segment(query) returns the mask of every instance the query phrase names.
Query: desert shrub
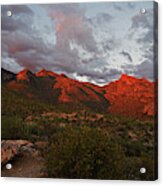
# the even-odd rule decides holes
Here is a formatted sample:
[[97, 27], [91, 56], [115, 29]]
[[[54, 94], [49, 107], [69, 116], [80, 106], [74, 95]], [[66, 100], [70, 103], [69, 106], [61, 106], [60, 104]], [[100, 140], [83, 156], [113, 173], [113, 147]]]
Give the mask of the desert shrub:
[[68, 178], [79, 178], [102, 179], [122, 179], [124, 176], [124, 155], [120, 147], [108, 140], [109, 139], [107, 135], [103, 133], [100, 129], [94, 128], [94, 129], [87, 127], [65, 127], [65, 128], [52, 137], [51, 138], [49, 143], [49, 147], [45, 155], [46, 165], [49, 177]]
[[12, 116], [13, 117], [6, 116], [2, 116], [2, 120], [1, 129], [2, 129], [1, 131], [2, 139], [22, 139], [27, 138], [27, 130], [23, 121], [21, 118], [14, 116], [16, 117]]
[[124, 145], [125, 152], [126, 156], [139, 156], [137, 157], [141, 156], [141, 154], [145, 151], [145, 147], [138, 141], [139, 142], [135, 141], [137, 142], [131, 141], [133, 142], [129, 141], [126, 141]]
[[1, 133], [2, 139], [14, 139], [12, 140], [20, 139], [24, 139], [28, 140], [33, 141], [33, 135], [37, 135], [39, 138], [40, 131], [38, 126], [36, 125], [29, 125], [23, 121], [23, 119], [17, 116], [2, 116], [1, 131], [2, 131]]
[[38, 115], [41, 113], [51, 111], [54, 109], [54, 106], [44, 103], [37, 98], [29, 98], [22, 93], [11, 91], [7, 89], [4, 88], [6, 87], [2, 87], [2, 115], [16, 117], [14, 116], [25, 119], [27, 116], [32, 115]]
[[[154, 180], [157, 176], [157, 170], [155, 170], [154, 160], [152, 156], [146, 155], [142, 155], [142, 156], [138, 158], [139, 157], [130, 157], [125, 159], [125, 179], [144, 180]], [[146, 173], [144, 174], [140, 173], [140, 168], [142, 168], [143, 166], [146, 170]]]

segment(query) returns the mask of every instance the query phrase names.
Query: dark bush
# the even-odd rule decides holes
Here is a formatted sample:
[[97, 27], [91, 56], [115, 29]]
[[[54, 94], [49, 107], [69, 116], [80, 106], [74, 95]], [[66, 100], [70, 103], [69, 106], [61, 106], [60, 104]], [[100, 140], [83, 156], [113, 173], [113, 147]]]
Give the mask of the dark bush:
[[12, 116], [13, 117], [6, 116], [2, 116], [2, 124], [1, 129], [2, 127], [2, 134], [1, 132], [2, 138], [3, 139], [25, 139], [27, 136], [27, 130], [25, 125], [21, 118], [14, 116], [16, 117]]
[[49, 177], [68, 178], [80, 178], [101, 179], [122, 179], [124, 175], [123, 168], [124, 170], [124, 155], [120, 147], [111, 142], [106, 134], [99, 129], [93, 129], [86, 127], [65, 127], [62, 131], [57, 133], [56, 135], [51, 138], [49, 145], [48, 152], [45, 153], [46, 164]]

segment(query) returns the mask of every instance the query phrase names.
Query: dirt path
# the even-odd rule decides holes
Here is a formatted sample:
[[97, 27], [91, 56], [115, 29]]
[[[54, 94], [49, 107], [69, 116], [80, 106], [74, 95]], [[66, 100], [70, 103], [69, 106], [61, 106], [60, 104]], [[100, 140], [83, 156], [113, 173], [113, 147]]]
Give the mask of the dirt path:
[[44, 160], [40, 157], [37, 151], [34, 153], [24, 152], [18, 156], [11, 162], [10, 163], [12, 164], [12, 168], [9, 170], [6, 169], [6, 166], [4, 166], [2, 167], [1, 176], [4, 177], [25, 177], [32, 178], [43, 177]]

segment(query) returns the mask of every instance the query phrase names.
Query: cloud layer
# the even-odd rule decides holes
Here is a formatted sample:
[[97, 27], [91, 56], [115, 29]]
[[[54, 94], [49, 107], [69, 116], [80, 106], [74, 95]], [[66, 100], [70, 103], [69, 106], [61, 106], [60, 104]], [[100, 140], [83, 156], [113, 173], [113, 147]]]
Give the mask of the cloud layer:
[[[153, 4], [148, 2], [143, 5], [147, 7], [147, 14], [140, 14], [139, 10], [142, 4], [140, 3], [129, 3], [125, 3], [73, 4], [39, 5], [24, 5], [2, 6], [2, 67], [12, 71], [17, 72], [25, 67], [35, 72], [43, 68], [60, 73], [64, 73], [70, 77], [83, 81], [88, 81], [100, 85], [106, 84], [118, 78], [122, 73], [126, 73], [139, 77], [143, 77], [153, 80]], [[13, 13], [12, 17], [7, 17], [6, 10], [11, 10]]]

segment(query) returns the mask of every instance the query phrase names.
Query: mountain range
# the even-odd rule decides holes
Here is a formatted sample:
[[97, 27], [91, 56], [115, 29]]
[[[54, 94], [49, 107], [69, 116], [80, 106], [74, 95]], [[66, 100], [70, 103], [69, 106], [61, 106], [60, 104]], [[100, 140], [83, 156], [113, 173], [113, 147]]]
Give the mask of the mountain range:
[[84, 107], [98, 111], [102, 111], [118, 115], [133, 117], [147, 117], [154, 116], [156, 113], [157, 82], [151, 82], [144, 78], [138, 78], [134, 77], [124, 74], [121, 75], [120, 79], [110, 83], [102, 87], [92, 84], [88, 82], [81, 82], [70, 78], [63, 74], [59, 74], [43, 69], [36, 73], [32, 73], [30, 70], [26, 69], [22, 70], [17, 74], [15, 74], [2, 68], [1, 70], [2, 82], [2, 87], [5, 87], [7, 90], [20, 93], [26, 97], [34, 100], [36, 99], [53, 105], [62, 104], [66, 104], [70, 106], [75, 105], [79, 106]]

